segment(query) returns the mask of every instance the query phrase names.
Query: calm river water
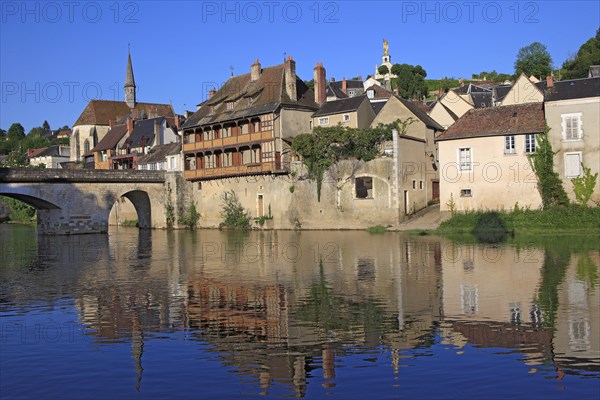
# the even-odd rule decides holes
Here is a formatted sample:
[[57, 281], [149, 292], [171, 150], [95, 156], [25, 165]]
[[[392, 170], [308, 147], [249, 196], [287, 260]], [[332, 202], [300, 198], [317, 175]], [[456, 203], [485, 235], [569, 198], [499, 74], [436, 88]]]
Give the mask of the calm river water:
[[377, 236], [364, 232], [255, 232], [244, 234], [213, 231], [139, 231], [133, 228], [114, 228], [108, 234], [64, 237], [38, 237], [34, 227], [0, 224], [0, 399], [188, 399], [269, 398], [410, 399], [447, 398], [598, 399], [600, 395], [600, 239], [581, 236], [544, 239], [513, 239], [502, 245], [484, 245], [429, 236], [420, 237], [389, 233]]

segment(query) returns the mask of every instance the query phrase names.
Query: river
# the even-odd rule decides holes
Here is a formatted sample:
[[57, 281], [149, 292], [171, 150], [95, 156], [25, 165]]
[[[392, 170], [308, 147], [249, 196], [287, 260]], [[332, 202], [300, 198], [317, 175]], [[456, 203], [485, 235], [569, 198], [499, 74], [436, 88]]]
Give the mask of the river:
[[108, 235], [38, 236], [34, 226], [0, 224], [0, 397], [4, 399], [120, 399], [337, 398], [341, 399], [436, 398], [478, 399], [482, 398], [565, 399], [600, 398], [600, 239], [583, 236], [551, 238], [509, 238], [504, 244], [479, 244], [475, 240], [346, 231], [274, 231], [235, 233], [209, 230], [164, 232], [113, 227]]

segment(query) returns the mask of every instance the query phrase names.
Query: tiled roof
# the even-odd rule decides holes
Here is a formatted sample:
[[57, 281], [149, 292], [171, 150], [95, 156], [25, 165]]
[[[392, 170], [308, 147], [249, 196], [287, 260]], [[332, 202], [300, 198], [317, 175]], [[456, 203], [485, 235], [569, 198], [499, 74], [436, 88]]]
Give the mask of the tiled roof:
[[401, 96], [393, 95], [419, 119], [429, 128], [439, 131], [443, 131], [443, 127], [435, 121], [423, 110], [419, 106], [413, 102], [402, 98]]
[[367, 100], [366, 95], [362, 95], [353, 97], [325, 102], [318, 111], [313, 114], [312, 117], [316, 117], [348, 112], [356, 111], [362, 103], [362, 102]]
[[491, 107], [492, 105], [492, 92], [488, 91], [484, 92], [471, 92], [471, 97], [475, 108], [482, 108]]
[[494, 87], [496, 101], [502, 101], [505, 97], [510, 91], [512, 87], [512, 85], [498, 85]]
[[449, 128], [439, 136], [436, 140], [448, 140], [475, 137], [496, 136], [511, 134], [517, 134], [536, 133], [543, 132], [545, 128], [545, 120], [544, 116], [543, 103], [537, 103], [521, 104], [488, 108], [475, 109], [471, 109], [460, 118]]
[[59, 144], [33, 150], [28, 156], [30, 159], [38, 157], [54, 156], [58, 156], [69, 157], [70, 149], [66, 146], [61, 146], [64, 151], [60, 155]]
[[335, 97], [339, 99], [348, 98], [349, 96], [345, 93], [342, 91], [341, 87], [334, 86], [329, 83], [328, 84], [326, 88], [326, 97]]
[[127, 124], [121, 125], [114, 125], [100, 141], [88, 154], [92, 154], [97, 151], [101, 151], [115, 148], [119, 142], [127, 132]]
[[131, 114], [135, 118], [140, 118], [144, 113], [147, 117], [155, 114], [158, 116], [174, 116], [172, 108], [169, 104], [145, 103], [136, 103], [134, 110], [130, 109], [126, 103], [122, 101], [98, 100], [91, 100], [83, 111], [73, 126], [86, 125], [108, 125], [111, 120], [115, 122], [122, 120]]
[[385, 105], [386, 103], [386, 101], [377, 101], [379, 102], [375, 102], [371, 103], [372, 108], [376, 115], [378, 114]]
[[554, 87], [550, 89], [547, 88], [547, 83], [545, 80], [538, 83], [536, 85], [544, 94], [544, 101], [556, 101], [572, 99], [595, 97], [600, 96], [600, 77], [594, 77], [592, 78], [586, 78], [570, 80], [558, 81], [554, 81]]
[[146, 164], [151, 163], [160, 162], [165, 160], [166, 156], [178, 154], [181, 150], [181, 143], [169, 143], [171, 144], [158, 145], [152, 148], [148, 154], [143, 155], [138, 158], [138, 165]]
[[142, 138], [145, 138], [144, 145], [150, 145], [154, 140], [154, 125], [156, 121], [161, 125], [163, 124], [164, 118], [160, 117], [158, 118], [154, 118], [139, 120], [134, 121], [133, 131], [128, 138], [129, 143], [131, 147], [142, 147]]
[[[188, 118], [182, 127], [185, 128], [234, 120], [241, 118], [253, 116], [276, 111], [281, 105], [312, 110], [318, 109], [318, 105], [314, 101], [314, 93], [302, 80], [296, 77], [297, 101], [292, 101], [287, 94], [285, 84], [284, 64], [262, 69], [258, 80], [251, 82], [251, 74], [248, 73], [232, 77], [209, 99], [203, 103], [199, 110]], [[228, 102], [234, 102], [233, 110], [227, 110]], [[211, 114], [211, 108], [215, 109]]]
[[368, 94], [369, 89], [374, 91], [374, 99], [387, 98], [391, 97], [394, 93], [390, 91], [381, 86], [377, 85], [374, 84], [366, 89], [364, 92]]

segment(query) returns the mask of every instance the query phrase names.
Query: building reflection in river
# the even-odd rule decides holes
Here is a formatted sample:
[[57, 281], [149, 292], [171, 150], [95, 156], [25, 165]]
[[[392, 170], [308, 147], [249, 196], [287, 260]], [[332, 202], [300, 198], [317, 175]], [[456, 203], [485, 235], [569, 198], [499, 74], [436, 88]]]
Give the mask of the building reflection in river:
[[483, 347], [508, 349], [525, 354], [524, 361], [534, 369], [549, 362], [556, 368], [556, 375], [599, 369], [599, 293], [597, 281], [598, 251], [557, 255], [541, 247], [498, 247], [456, 243], [435, 237], [415, 237], [396, 234], [372, 235], [362, 232], [258, 232], [242, 235], [215, 231], [185, 232], [140, 231], [120, 228], [109, 235], [38, 239], [37, 260], [53, 255], [52, 281], [48, 287], [12, 292], [10, 301], [18, 305], [39, 296], [51, 301], [57, 292], [72, 295], [87, 333], [97, 343], [130, 342], [138, 388], [142, 381], [144, 342], [153, 339], [153, 335], [185, 332], [186, 338], [208, 343], [224, 364], [254, 381], [260, 393], [266, 394], [275, 383], [286, 385], [295, 396], [304, 396], [308, 380], [318, 376], [324, 387], [335, 387], [339, 358], [353, 352], [385, 346], [389, 353], [390, 369], [399, 376], [405, 358], [418, 356], [411, 349], [427, 347], [439, 342], [454, 346], [459, 353], [468, 344]]

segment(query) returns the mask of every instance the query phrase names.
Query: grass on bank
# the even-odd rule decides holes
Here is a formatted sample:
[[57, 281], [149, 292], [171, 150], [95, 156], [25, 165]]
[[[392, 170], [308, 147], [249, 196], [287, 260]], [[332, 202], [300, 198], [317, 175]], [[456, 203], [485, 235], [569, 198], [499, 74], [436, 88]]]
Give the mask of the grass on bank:
[[[600, 207], [588, 207], [571, 204], [573, 205], [552, 207], [544, 210], [516, 209], [510, 212], [471, 211], [463, 213], [456, 213], [449, 219], [443, 222], [434, 233], [442, 234], [458, 234], [473, 233], [476, 227], [480, 230], [498, 230], [505, 229], [507, 233], [527, 233], [580, 232], [600, 232]], [[489, 217], [496, 214], [497, 218]]]

